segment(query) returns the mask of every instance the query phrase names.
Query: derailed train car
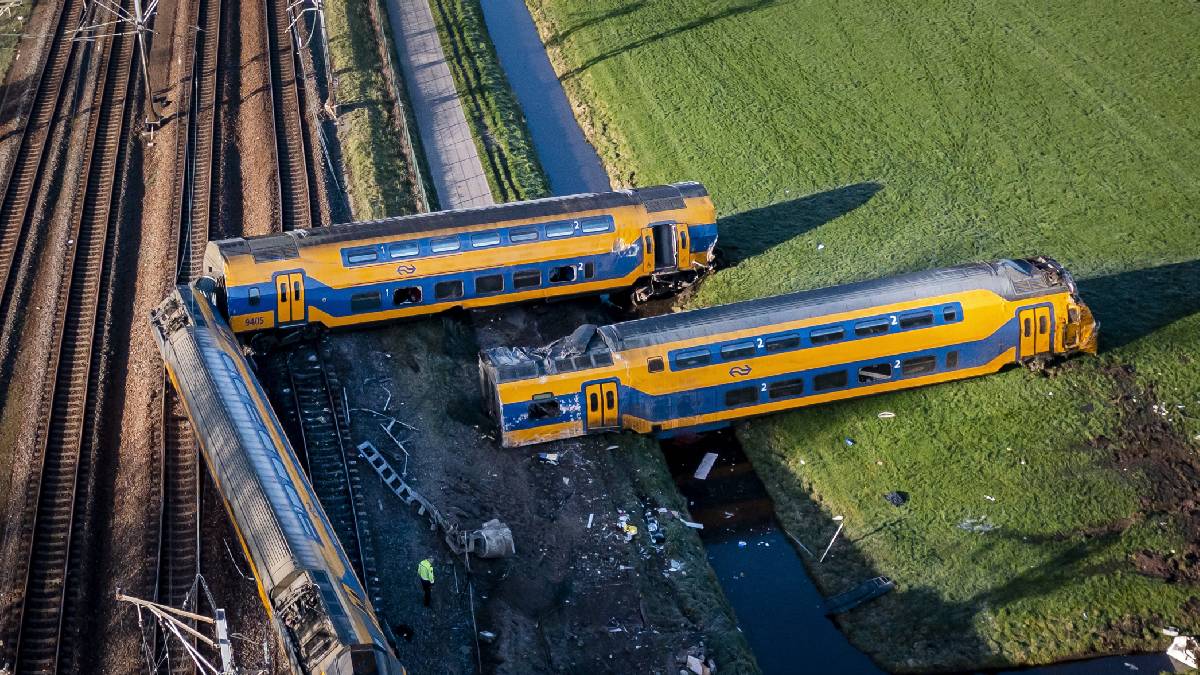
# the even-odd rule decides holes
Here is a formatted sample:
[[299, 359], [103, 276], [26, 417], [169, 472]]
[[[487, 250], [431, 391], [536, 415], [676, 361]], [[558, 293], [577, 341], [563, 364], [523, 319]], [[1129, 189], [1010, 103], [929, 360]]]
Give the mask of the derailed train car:
[[747, 416], [991, 373], [1013, 363], [1042, 361], [1056, 356], [1096, 352], [1098, 325], [1079, 296], [1071, 275], [1055, 261], [1045, 257], [971, 264], [602, 326], [583, 326], [569, 337], [540, 350], [495, 348], [480, 354], [480, 375], [485, 403], [501, 428], [503, 445], [514, 446], [622, 428], [647, 434], [713, 428]]
[[288, 651], [294, 672], [336, 675], [405, 673], [391, 650], [367, 596], [318, 501], [259, 384], [234, 337], [205, 294], [193, 286], [179, 286], [152, 314], [153, 330], [170, 377], [183, 402], [199, 442], [201, 452], [233, 522], [265, 606]]
[[455, 308], [478, 308], [525, 301], [587, 294], [629, 292], [636, 301], [681, 289], [712, 268], [717, 232], [715, 207], [704, 186], [691, 182], [592, 194], [583, 194], [346, 224], [256, 237], [209, 242], [204, 259], [204, 274], [217, 280], [217, 299], [235, 333], [317, 325], [332, 328], [433, 314]]

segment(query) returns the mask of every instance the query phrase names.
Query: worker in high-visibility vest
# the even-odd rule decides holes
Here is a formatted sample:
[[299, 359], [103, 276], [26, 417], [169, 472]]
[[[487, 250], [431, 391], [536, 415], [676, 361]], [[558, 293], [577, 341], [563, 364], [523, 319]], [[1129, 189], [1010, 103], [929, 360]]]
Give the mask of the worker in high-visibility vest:
[[434, 575], [433, 566], [431, 560], [427, 558], [419, 562], [417, 571], [422, 585], [424, 596], [424, 607], [431, 607], [431, 591], [434, 581]]

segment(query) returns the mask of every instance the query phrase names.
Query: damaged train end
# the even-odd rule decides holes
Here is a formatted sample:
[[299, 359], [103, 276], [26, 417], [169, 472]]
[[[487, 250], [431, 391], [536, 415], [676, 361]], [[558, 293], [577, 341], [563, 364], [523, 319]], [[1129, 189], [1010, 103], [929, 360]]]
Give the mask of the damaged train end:
[[178, 286], [151, 315], [152, 329], [172, 383], [191, 422], [203, 458], [230, 517], [268, 613], [296, 673], [357, 674], [386, 675], [404, 673], [363, 588], [235, 337], [211, 303], [212, 279], [203, 278], [191, 286]]

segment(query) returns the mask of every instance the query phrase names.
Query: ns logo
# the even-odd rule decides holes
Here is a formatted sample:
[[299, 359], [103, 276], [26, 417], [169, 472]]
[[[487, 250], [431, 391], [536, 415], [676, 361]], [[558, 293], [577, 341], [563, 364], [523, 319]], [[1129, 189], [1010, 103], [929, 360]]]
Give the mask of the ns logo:
[[401, 264], [396, 268], [397, 274], [402, 275], [410, 275], [416, 272], [416, 267], [410, 264], [405, 263]]
[[749, 365], [743, 365], [741, 366], [734, 366], [729, 369], [729, 373], [731, 377], [743, 377], [751, 373], [752, 369]]

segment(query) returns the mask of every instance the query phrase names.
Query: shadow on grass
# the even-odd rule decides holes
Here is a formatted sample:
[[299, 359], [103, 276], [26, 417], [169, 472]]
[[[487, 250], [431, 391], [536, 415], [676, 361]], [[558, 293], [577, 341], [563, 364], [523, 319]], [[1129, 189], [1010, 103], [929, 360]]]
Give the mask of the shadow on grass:
[[1091, 308], [1096, 318], [1101, 324], [1101, 349], [1106, 350], [1118, 348], [1187, 316], [1200, 312], [1200, 260], [1189, 261], [1081, 280], [1078, 284], [1083, 301]]
[[[617, 48], [611, 49], [588, 59], [578, 67], [563, 74], [561, 80], [571, 79], [592, 67], [622, 54], [705, 26], [727, 18], [750, 13], [778, 4], [780, 0], [755, 0], [735, 5], [716, 12], [710, 13], [672, 28], [641, 38]], [[608, 15], [599, 17], [593, 23], [626, 13], [619, 10]]]
[[579, 31], [598, 25], [607, 21], [634, 13], [646, 5], [648, 0], [638, 0], [590, 17], [552, 36], [547, 42], [547, 46], [556, 46], [560, 45], [571, 36]]
[[868, 202], [884, 185], [876, 182], [864, 182], [836, 188], [732, 215], [719, 220], [719, 246], [733, 264], [752, 257], [854, 210]]

